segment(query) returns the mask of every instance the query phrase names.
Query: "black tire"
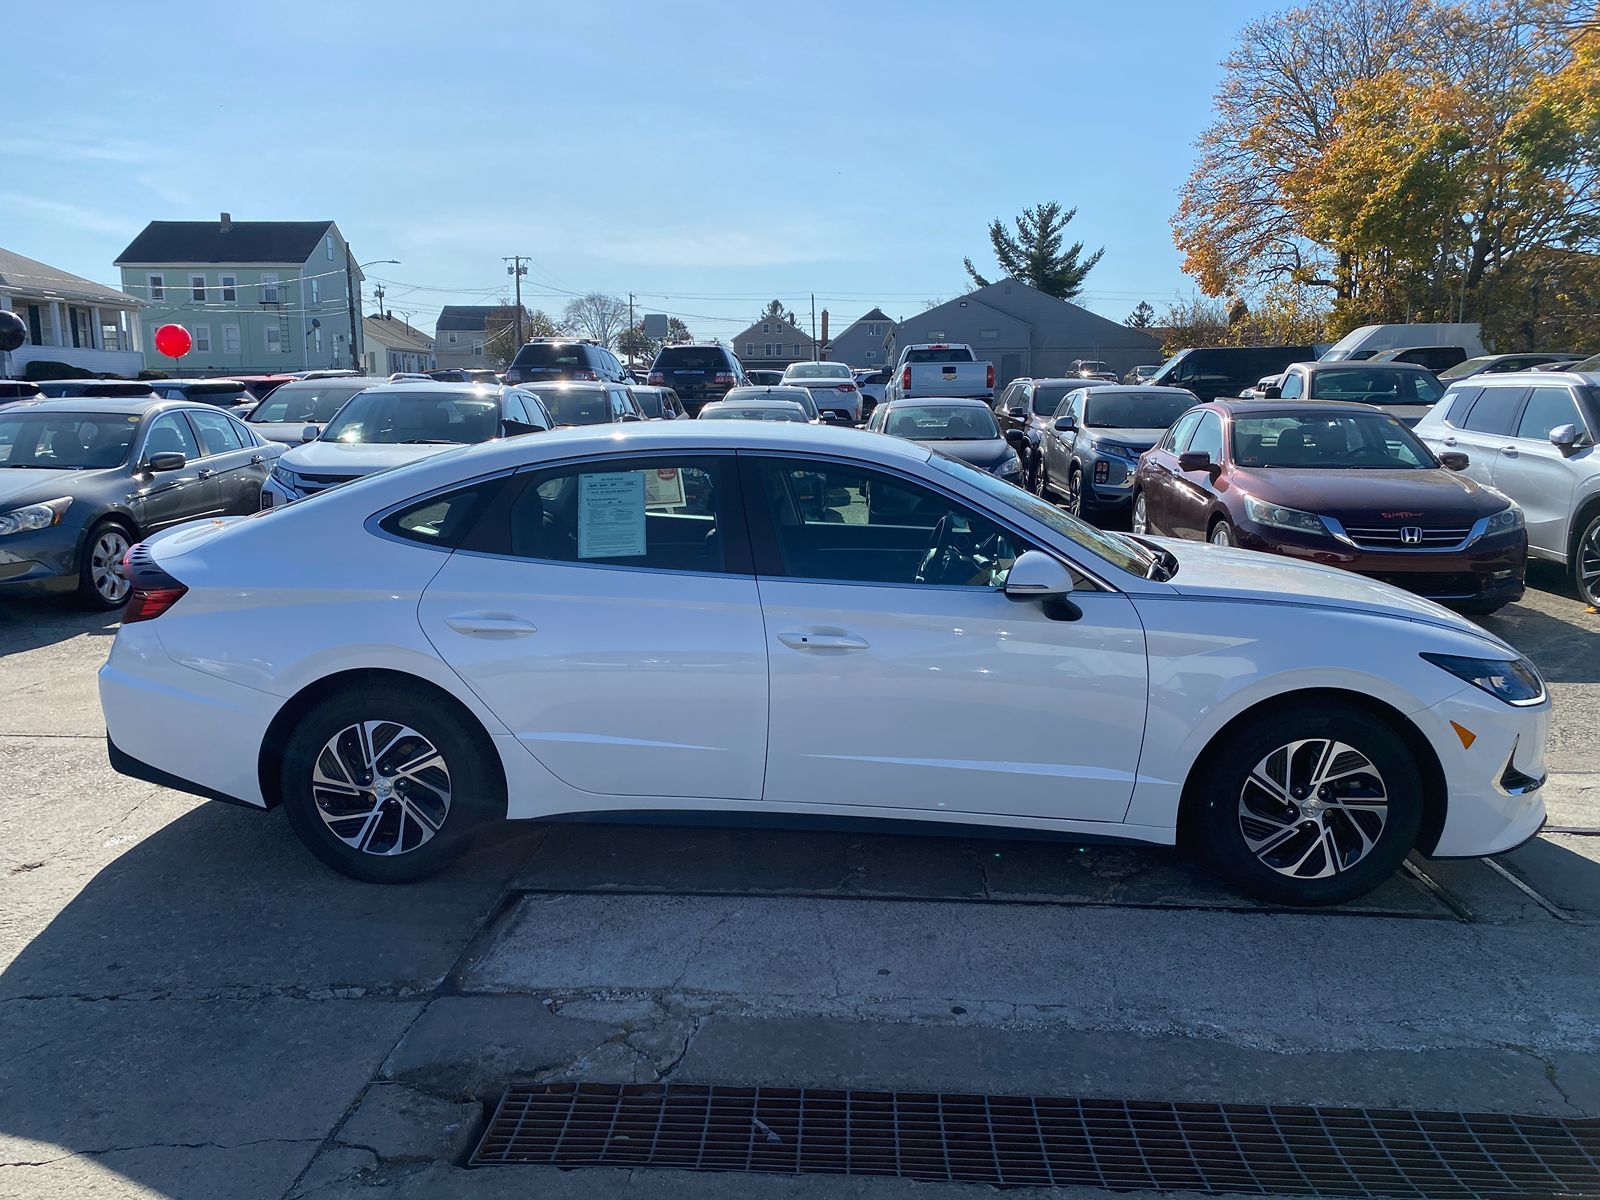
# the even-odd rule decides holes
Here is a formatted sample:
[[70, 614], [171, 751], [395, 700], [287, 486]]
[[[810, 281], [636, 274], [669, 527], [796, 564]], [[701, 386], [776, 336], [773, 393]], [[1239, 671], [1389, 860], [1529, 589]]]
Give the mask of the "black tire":
[[1049, 472], [1046, 462], [1041, 458], [1036, 477], [1035, 495], [1047, 501], [1051, 501], [1051, 489]]
[[[333, 869], [352, 878], [373, 883], [408, 883], [437, 874], [463, 853], [482, 826], [505, 817], [505, 795], [487, 738], [464, 714], [433, 699], [394, 686], [356, 686], [322, 700], [301, 718], [289, 736], [283, 752], [282, 801], [292, 827], [313, 855]], [[373, 725], [377, 772], [343, 790], [314, 786], [313, 773], [321, 766], [324, 779], [357, 773], [361, 761], [360, 736], [354, 729]], [[443, 780], [438, 767], [427, 767], [406, 778], [393, 774], [400, 761], [424, 756], [426, 742], [443, 762]], [[353, 794], [347, 815], [337, 816], [345, 790]], [[387, 795], [382, 816], [367, 820], [376, 809], [379, 794]], [[372, 790], [390, 778], [394, 778], [394, 792]], [[416, 741], [395, 733], [399, 728], [413, 731]], [[351, 834], [369, 848], [363, 849], [344, 839]], [[340, 737], [341, 753], [325, 752]], [[432, 833], [425, 818], [439, 821]]]
[[1083, 481], [1081, 469], [1074, 463], [1069, 472], [1069, 477], [1065, 507], [1069, 513], [1081, 519], [1085, 519], [1085, 507], [1083, 497]]
[[[1145, 536], [1152, 536], [1149, 526], [1146, 502], [1141, 491], [1136, 489], [1132, 496], [1130, 512], [1130, 529], [1133, 533]], [[1144, 514], [1144, 521], [1140, 519], [1142, 510]]]
[[1212, 544], [1232, 548], [1237, 548], [1236, 534], [1233, 527], [1226, 519], [1217, 519], [1208, 530], [1208, 542]]
[[[1422, 780], [1406, 743], [1385, 721], [1351, 704], [1330, 703], [1294, 705], [1238, 727], [1210, 747], [1197, 769], [1185, 822], [1187, 836], [1218, 873], [1246, 894], [1275, 903], [1303, 907], [1341, 904], [1371, 891], [1393, 876], [1417, 841], [1423, 817]], [[1342, 745], [1367, 761], [1363, 771], [1342, 751], [1332, 764], [1356, 770], [1336, 780], [1333, 806], [1318, 813], [1299, 807], [1315, 797], [1293, 797], [1288, 790], [1316, 779], [1316, 764], [1326, 761], [1317, 743]], [[1256, 782], [1264, 776], [1271, 785], [1278, 771], [1272, 764], [1284, 764], [1289, 789]], [[1372, 778], [1376, 774], [1383, 804], [1376, 806]], [[1285, 750], [1298, 741], [1306, 743], [1292, 759]], [[1308, 854], [1296, 871], [1290, 869], [1304, 848]], [[1338, 858], [1334, 872], [1321, 873]], [[1274, 787], [1288, 800], [1279, 802]]]
[[1580, 598], [1589, 606], [1600, 606], [1600, 512], [1591, 512], [1573, 542], [1570, 558], [1572, 580]]
[[94, 525], [86, 536], [80, 556], [77, 587], [74, 596], [78, 605], [92, 611], [114, 611], [126, 605], [131, 590], [121, 572], [121, 558], [136, 540], [128, 528], [115, 520], [101, 520]]

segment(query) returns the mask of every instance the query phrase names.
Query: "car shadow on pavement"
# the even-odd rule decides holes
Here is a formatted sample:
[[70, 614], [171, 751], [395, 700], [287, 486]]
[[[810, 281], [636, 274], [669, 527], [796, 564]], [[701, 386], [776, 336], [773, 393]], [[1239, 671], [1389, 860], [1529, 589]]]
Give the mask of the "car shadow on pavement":
[[0, 878], [0, 952], [11, 960], [0, 976], [0, 1194], [86, 1194], [89, 1176], [111, 1170], [165, 1197], [281, 1196], [371, 1077], [401, 1034], [449, 974], [540, 832], [512, 826], [437, 878], [404, 888], [363, 885], [336, 875], [307, 856], [282, 817], [202, 802], [100, 867], [86, 883], [52, 860]]
[[111, 636], [115, 634], [121, 614], [115, 611], [85, 611], [60, 597], [8, 597], [0, 601], [0, 657], [57, 644], [84, 634]]
[[[1555, 683], [1600, 683], [1600, 641], [1595, 635], [1600, 632], [1600, 614], [1586, 614], [1566, 569], [1556, 564], [1531, 560], [1528, 566], [1528, 597], [1533, 600], [1536, 592], [1547, 593], [1531, 603], [1526, 600], [1478, 621], [1485, 629], [1504, 639], [1534, 662], [1546, 680]], [[1561, 617], [1545, 611], [1553, 599]]]

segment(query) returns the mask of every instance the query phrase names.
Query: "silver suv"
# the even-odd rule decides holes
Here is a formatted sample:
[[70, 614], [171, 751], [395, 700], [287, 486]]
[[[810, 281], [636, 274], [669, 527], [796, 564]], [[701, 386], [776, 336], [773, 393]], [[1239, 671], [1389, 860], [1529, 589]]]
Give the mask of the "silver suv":
[[1600, 430], [1600, 374], [1542, 371], [1473, 377], [1453, 384], [1412, 430], [1436, 452], [1465, 451], [1469, 460], [1464, 473], [1512, 498], [1524, 511], [1531, 556], [1567, 564], [1581, 596], [1591, 605], [1600, 605], [1600, 459], [1595, 450]]

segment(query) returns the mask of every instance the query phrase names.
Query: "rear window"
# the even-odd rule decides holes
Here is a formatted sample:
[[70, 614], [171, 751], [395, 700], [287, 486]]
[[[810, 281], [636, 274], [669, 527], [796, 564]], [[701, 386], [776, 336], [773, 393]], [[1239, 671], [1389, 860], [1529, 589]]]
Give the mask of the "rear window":
[[910, 363], [951, 362], [970, 362], [974, 361], [970, 348], [944, 348], [908, 350], [905, 362]]
[[252, 411], [248, 419], [252, 423], [324, 423], [330, 421], [347, 400], [368, 386], [367, 382], [354, 383], [342, 381], [308, 381], [283, 385], [276, 389]]
[[587, 347], [576, 343], [533, 343], [524, 345], [516, 355], [512, 365], [519, 368], [540, 367], [567, 370], [582, 368], [588, 369]]
[[1348, 400], [1375, 404], [1414, 403], [1434, 403], [1441, 395], [1443, 389], [1433, 377], [1422, 372], [1398, 371], [1374, 367], [1369, 369], [1345, 369], [1316, 372], [1312, 377], [1310, 396], [1315, 399]]
[[82, 386], [80, 394], [85, 397], [108, 398], [122, 398], [148, 396], [151, 392], [149, 385], [136, 383], [95, 383]]
[[664, 349], [659, 353], [654, 365], [654, 370], [697, 371], [725, 371], [729, 369], [726, 355], [718, 348], [676, 347]]
[[557, 425], [574, 426], [608, 423], [611, 418], [611, 409], [607, 392], [597, 388], [568, 391], [541, 391], [540, 395]]

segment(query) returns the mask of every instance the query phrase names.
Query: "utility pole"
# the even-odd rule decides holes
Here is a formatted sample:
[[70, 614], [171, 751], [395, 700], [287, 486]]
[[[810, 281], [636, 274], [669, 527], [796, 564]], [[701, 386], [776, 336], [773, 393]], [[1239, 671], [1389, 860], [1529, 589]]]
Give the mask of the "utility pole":
[[520, 288], [521, 279], [527, 272], [527, 268], [524, 264], [524, 255], [504, 257], [502, 260], [513, 265], [507, 267], [507, 274], [514, 276], [515, 292], [515, 345], [513, 353], [523, 345], [523, 311]]
[[819, 361], [819, 355], [817, 343], [817, 335], [816, 312], [815, 295], [811, 292], [811, 333], [813, 344], [813, 361]]
[[629, 347], [629, 357], [628, 364], [631, 369], [634, 365], [634, 346], [636, 339], [631, 336], [634, 328], [634, 294], [630, 292], [628, 298], [629, 313], [628, 320], [628, 328], [630, 332]]
[[378, 314], [380, 318], [386, 317], [386, 313], [383, 304], [385, 292], [382, 283], [375, 285], [375, 292], [378, 308]]

